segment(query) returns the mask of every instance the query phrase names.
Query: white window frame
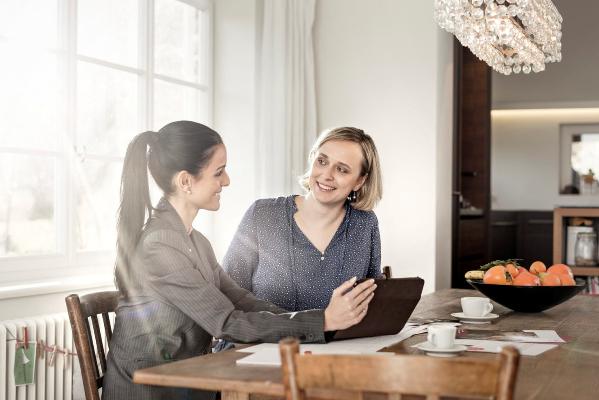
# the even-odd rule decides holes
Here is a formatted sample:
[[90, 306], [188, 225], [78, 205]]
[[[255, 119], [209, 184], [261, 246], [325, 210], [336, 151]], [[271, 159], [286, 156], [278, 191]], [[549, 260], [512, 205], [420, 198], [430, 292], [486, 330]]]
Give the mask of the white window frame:
[[63, 50], [53, 51], [60, 56], [59, 63], [64, 66], [62, 86], [66, 94], [66, 139], [57, 138], [57, 151], [49, 151], [3, 147], [0, 142], [0, 153], [52, 156], [56, 161], [55, 219], [57, 226], [57, 254], [5, 257], [0, 257], [0, 298], [39, 293], [46, 293], [67, 289], [55, 283], [81, 278], [81, 282], [88, 281], [90, 277], [98, 276], [96, 283], [92, 282], [86, 286], [101, 286], [111, 283], [116, 251], [78, 252], [76, 248], [75, 221], [74, 207], [76, 197], [73, 171], [77, 158], [83, 156], [87, 159], [122, 162], [125, 157], [90, 154], [84, 154], [84, 150], [76, 146], [76, 128], [77, 63], [83, 62], [136, 74], [138, 78], [138, 89], [139, 108], [138, 132], [132, 132], [131, 137], [139, 132], [158, 128], [153, 126], [154, 112], [153, 83], [156, 79], [204, 91], [208, 100], [206, 104], [207, 110], [197, 110], [198, 114], [209, 116], [200, 121], [212, 126], [213, 110], [213, 30], [214, 11], [213, 0], [175, 0], [192, 6], [204, 11], [202, 58], [203, 84], [194, 83], [154, 73], [153, 53], [154, 47], [154, 0], [138, 0], [139, 24], [139, 67], [135, 68], [77, 54], [77, 0], [59, 0], [59, 39]]

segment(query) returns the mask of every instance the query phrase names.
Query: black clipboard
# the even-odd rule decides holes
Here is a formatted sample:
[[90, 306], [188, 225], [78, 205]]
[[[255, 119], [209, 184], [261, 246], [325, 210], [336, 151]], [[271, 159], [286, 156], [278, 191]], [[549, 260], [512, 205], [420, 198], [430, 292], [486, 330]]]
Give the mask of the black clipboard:
[[424, 280], [418, 277], [406, 278], [375, 279], [377, 286], [374, 296], [369, 305], [367, 314], [361, 322], [347, 329], [336, 331], [331, 340], [337, 340], [386, 335], [396, 334], [400, 332], [408, 320], [420, 299], [424, 283]]

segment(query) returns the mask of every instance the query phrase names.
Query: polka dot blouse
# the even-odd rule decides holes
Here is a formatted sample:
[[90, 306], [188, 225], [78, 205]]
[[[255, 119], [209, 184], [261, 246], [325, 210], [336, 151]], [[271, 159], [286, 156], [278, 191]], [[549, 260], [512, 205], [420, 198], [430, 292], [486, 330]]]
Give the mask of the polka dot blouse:
[[321, 253], [306, 237], [295, 222], [293, 216], [297, 211], [294, 196], [271, 199], [262, 199], [255, 202], [246, 212], [223, 261], [223, 267], [239, 285], [251, 291], [258, 297], [271, 302], [290, 311], [297, 311], [318, 308], [326, 308], [333, 290], [343, 282], [353, 277], [377, 277], [381, 275], [380, 268], [381, 252], [378, 222], [375, 214], [371, 211], [356, 210], [347, 204], [344, 218], [325, 251]]

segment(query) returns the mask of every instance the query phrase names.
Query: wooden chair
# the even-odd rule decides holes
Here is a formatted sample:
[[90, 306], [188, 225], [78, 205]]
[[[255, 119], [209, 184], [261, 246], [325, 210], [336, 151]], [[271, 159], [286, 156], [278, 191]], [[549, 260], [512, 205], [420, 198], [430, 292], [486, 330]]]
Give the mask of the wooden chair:
[[[104, 349], [98, 316], [101, 315], [103, 323], [103, 332], [107, 342], [111, 339], [112, 329], [108, 314], [115, 311], [118, 305], [119, 291], [106, 291], [88, 294], [81, 297], [73, 293], [65, 299], [81, 371], [86, 400], [101, 400], [98, 391], [102, 386], [103, 376], [106, 371], [106, 355], [108, 348]], [[91, 320], [91, 329], [88, 321]], [[96, 345], [92, 339], [92, 334]]]
[[506, 347], [494, 359], [462, 357], [449, 359], [412, 355], [303, 355], [299, 355], [299, 340], [292, 338], [285, 338], [279, 343], [286, 400], [305, 400], [307, 391], [320, 397], [326, 392], [326, 398], [363, 399], [364, 393], [371, 393], [386, 394], [388, 399], [400, 400], [403, 395], [426, 397], [427, 400], [437, 400], [443, 397], [471, 397], [501, 400], [512, 400], [519, 361], [519, 352], [513, 347]]
[[392, 278], [391, 266], [384, 266], [382, 269], [382, 273], [386, 280]]

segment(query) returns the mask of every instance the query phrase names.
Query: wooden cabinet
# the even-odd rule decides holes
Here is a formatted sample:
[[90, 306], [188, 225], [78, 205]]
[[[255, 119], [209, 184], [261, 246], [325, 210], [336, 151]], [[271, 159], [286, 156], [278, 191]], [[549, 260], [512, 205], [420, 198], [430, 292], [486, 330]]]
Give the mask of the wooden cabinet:
[[534, 261], [539, 260], [550, 264], [552, 260], [553, 211], [521, 210], [513, 210], [509, 211], [495, 210], [491, 212], [491, 247], [490, 260], [518, 258], [523, 260], [523, 264], [527, 266]]
[[[555, 208], [553, 215], [553, 263], [565, 263], [566, 261], [565, 251], [566, 247], [566, 229], [569, 217], [577, 217], [590, 218], [595, 219], [595, 226], [599, 225], [599, 208]], [[599, 267], [578, 267], [574, 265], [571, 265], [574, 275], [581, 276], [599, 276]]]

